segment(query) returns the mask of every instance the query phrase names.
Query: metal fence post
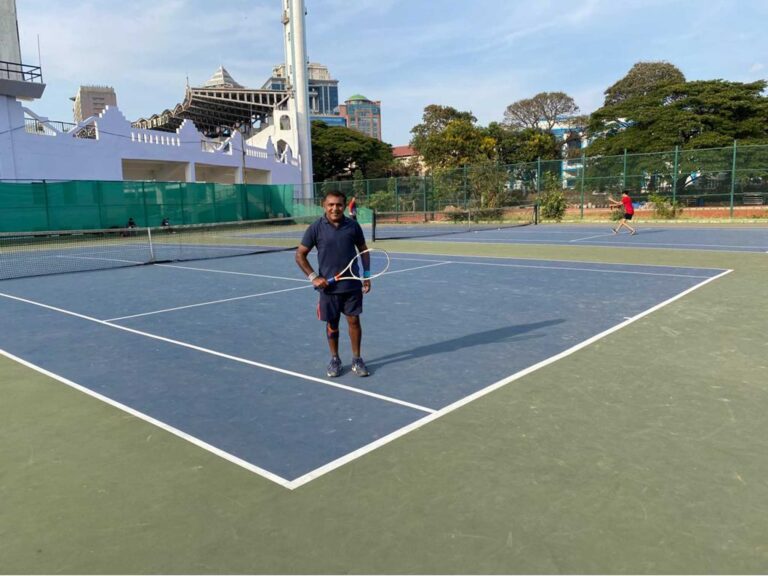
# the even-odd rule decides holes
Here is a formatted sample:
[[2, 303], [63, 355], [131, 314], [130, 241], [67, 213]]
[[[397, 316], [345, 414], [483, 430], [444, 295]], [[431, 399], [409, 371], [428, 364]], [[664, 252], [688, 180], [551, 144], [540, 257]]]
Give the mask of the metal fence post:
[[537, 159], [537, 170], [536, 183], [537, 203], [540, 197], [541, 189], [541, 158], [540, 155]]
[[467, 180], [467, 164], [463, 165], [463, 180], [464, 202], [464, 208], [467, 209], [468, 207], [468, 201]]
[[678, 176], [679, 162], [679, 146], [676, 144], [674, 152], [673, 170], [672, 179], [672, 199], [673, 207], [676, 200], [676, 193]]
[[627, 185], [626, 186], [627, 178], [627, 150], [625, 147], [623, 155], [623, 160], [622, 183], [622, 190], [625, 190]]
[[729, 213], [731, 219], [733, 219], [734, 213], [734, 197], [735, 193], [736, 173], [737, 147], [737, 142], [735, 139], [733, 143], [732, 166], [731, 186], [730, 191], [730, 209]]
[[582, 161], [581, 174], [580, 185], [581, 189], [580, 206], [580, 216], [583, 221], [584, 215], [584, 205], [585, 183], [586, 161], [585, 153], [582, 153]]
[[46, 217], [46, 230], [53, 230], [51, 223], [50, 210], [50, 202], [48, 192], [47, 183], [45, 179], [42, 180], [43, 188], [43, 193], [45, 201]]
[[[149, 222], [149, 218], [147, 205], [146, 190], [142, 181], [142, 198], [144, 217], [144, 222], [146, 227], [150, 226]], [[123, 193], [125, 193], [124, 187], [123, 183]]]

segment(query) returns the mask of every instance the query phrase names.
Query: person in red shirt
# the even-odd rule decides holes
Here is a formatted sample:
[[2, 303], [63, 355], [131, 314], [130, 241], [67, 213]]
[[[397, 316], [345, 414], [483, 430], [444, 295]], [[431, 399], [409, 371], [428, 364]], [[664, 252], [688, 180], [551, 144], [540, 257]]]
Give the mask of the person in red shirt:
[[623, 216], [618, 225], [612, 229], [613, 234], [618, 234], [620, 227], [625, 227], [630, 231], [630, 235], [635, 235], [637, 230], [628, 223], [633, 219], [634, 209], [633, 204], [627, 189], [622, 192], [622, 197], [620, 201], [615, 200], [609, 196], [608, 200], [612, 206], [622, 206], [624, 212]]
[[356, 221], [357, 219], [357, 212], [356, 197], [354, 196], [353, 195], [349, 203], [348, 208], [349, 214], [352, 219]]

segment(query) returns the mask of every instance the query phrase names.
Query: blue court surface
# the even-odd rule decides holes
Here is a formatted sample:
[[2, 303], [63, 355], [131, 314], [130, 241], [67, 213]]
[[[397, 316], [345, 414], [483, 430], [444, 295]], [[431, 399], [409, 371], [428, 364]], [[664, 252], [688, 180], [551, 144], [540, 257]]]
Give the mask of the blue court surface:
[[[337, 380], [325, 377], [328, 353], [323, 324], [315, 316], [317, 296], [294, 263], [291, 252], [7, 280], [0, 283], [0, 313], [9, 329], [0, 332], [0, 348], [5, 354], [213, 452], [286, 487], [295, 488], [486, 393], [581, 348], [725, 274], [728, 270], [487, 258], [448, 257], [392, 253], [390, 273], [374, 281], [373, 291], [365, 297], [363, 352], [372, 376], [360, 379], [349, 372], [350, 352], [344, 321], [340, 345], [346, 372]], [[652, 230], [630, 240], [654, 237]], [[537, 228], [527, 227], [521, 234], [537, 234]], [[553, 235], [557, 227], [540, 228]]]
[[[568, 245], [626, 247], [751, 252], [768, 252], [768, 225], [759, 225], [744, 227], [669, 226], [645, 224], [638, 222], [631, 223], [639, 232], [631, 237], [625, 228], [618, 234], [612, 234], [610, 221], [603, 224], [587, 225], [549, 224], [474, 231], [460, 234], [419, 238], [426, 241], [487, 243]], [[406, 233], [403, 226], [391, 226], [389, 230], [384, 229], [380, 231], [382, 238], [387, 234]], [[428, 235], [436, 226], [419, 228], [414, 226], [410, 233], [416, 235]]]

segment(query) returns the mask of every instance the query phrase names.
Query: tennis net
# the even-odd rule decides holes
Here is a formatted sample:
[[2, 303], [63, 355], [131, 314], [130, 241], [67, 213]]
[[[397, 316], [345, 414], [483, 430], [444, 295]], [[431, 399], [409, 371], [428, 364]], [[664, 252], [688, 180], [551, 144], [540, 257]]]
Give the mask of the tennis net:
[[317, 216], [300, 217], [210, 224], [176, 226], [161, 228], [131, 228], [119, 229], [0, 233], [0, 280], [6, 279], [62, 273], [97, 270], [157, 263], [219, 258], [296, 249], [306, 228]]
[[528, 205], [502, 208], [468, 210], [458, 209], [448, 209], [441, 211], [413, 212], [374, 212], [372, 237], [374, 241], [416, 238], [463, 233], [474, 231], [500, 229], [534, 224], [538, 223], [538, 210], [536, 205]]

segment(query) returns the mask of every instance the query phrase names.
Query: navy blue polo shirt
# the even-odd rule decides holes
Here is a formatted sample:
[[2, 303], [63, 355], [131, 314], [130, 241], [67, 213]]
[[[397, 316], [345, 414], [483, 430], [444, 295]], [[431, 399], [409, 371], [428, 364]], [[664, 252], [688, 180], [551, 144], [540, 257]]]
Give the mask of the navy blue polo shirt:
[[[305, 232], [301, 244], [310, 250], [316, 247], [318, 254], [318, 274], [326, 278], [331, 278], [342, 271], [357, 254], [357, 248], [365, 245], [365, 238], [361, 226], [355, 221], [345, 216], [341, 220], [338, 228], [329, 222], [324, 215], [311, 224]], [[326, 293], [334, 293], [347, 292], [361, 289], [361, 283], [356, 280], [345, 280], [337, 283], [330, 288], [326, 289]], [[357, 261], [352, 268], [353, 273], [359, 276]]]

